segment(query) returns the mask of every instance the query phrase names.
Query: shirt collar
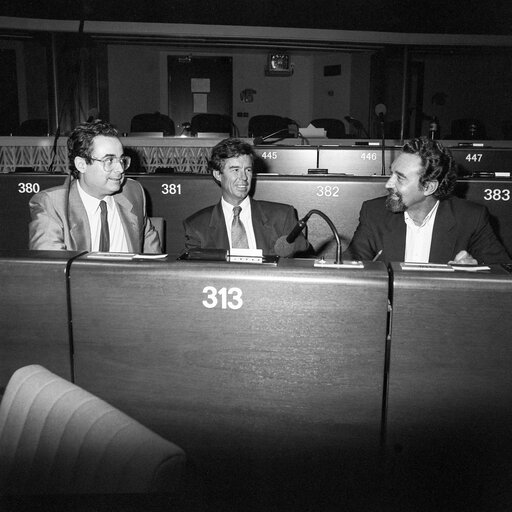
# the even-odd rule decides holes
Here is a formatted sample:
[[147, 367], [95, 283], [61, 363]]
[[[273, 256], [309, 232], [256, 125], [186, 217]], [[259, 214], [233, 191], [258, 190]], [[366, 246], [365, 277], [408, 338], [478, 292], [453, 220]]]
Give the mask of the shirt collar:
[[[86, 192], [84, 190], [81, 186], [79, 180], [77, 180], [77, 188], [81, 199], [87, 212], [90, 214], [94, 214], [99, 208], [99, 204], [101, 200], [96, 198], [92, 196]], [[108, 208], [112, 208], [114, 200], [112, 196], [107, 195], [103, 199], [107, 204]]]
[[[229, 203], [222, 197], [221, 199], [221, 203], [223, 211], [226, 217], [227, 215], [232, 216], [232, 212], [234, 207], [233, 205]], [[249, 196], [246, 196], [244, 200], [239, 204], [240, 208], [241, 206], [242, 212], [249, 212], [250, 210], [250, 200]]]
[[421, 228], [428, 224], [431, 220], [433, 216], [434, 217], [439, 205], [439, 201], [438, 199], [430, 211], [426, 216], [420, 226], [417, 226], [406, 210], [404, 213], [404, 219], [407, 224], [413, 225], [417, 228]]

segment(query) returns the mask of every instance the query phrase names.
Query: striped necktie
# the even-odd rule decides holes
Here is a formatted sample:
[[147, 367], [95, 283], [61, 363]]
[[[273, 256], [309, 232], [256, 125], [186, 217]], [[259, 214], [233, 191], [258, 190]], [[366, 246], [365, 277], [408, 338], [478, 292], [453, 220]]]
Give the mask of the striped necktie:
[[242, 209], [240, 206], [235, 206], [233, 209], [233, 219], [231, 229], [231, 240], [233, 248], [249, 248], [247, 236], [244, 226], [239, 216]]

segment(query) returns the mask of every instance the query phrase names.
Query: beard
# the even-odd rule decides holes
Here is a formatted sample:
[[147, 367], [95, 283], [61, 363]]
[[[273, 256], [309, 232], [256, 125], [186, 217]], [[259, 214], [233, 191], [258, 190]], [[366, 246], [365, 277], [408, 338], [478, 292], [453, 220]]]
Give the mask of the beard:
[[389, 192], [385, 205], [388, 210], [394, 213], [404, 212], [406, 210], [406, 206], [403, 202], [401, 194]]

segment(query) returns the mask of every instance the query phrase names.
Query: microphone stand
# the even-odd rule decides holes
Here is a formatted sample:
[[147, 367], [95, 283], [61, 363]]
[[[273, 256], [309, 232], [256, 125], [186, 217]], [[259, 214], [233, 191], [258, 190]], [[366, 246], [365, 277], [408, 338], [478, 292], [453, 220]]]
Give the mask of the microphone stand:
[[381, 159], [382, 163], [381, 170], [381, 175], [384, 176], [386, 175], [385, 158], [385, 131], [384, 120], [384, 116], [385, 115], [381, 114], [379, 116], [381, 128], [381, 149], [382, 155]]
[[[266, 141], [268, 139], [280, 134], [284, 133], [288, 134], [289, 132], [289, 128], [284, 128], [263, 137], [260, 136], [253, 139], [253, 145], [259, 145]], [[287, 137], [285, 136], [283, 137], [277, 138], [276, 140], [269, 143], [273, 143], [283, 139]]]
[[325, 214], [319, 210], [314, 209], [309, 211], [307, 215], [303, 219], [305, 222], [312, 214], [316, 214], [322, 217], [327, 223], [330, 227], [336, 241], [337, 246], [336, 251], [336, 258], [333, 264], [341, 264], [342, 260], [341, 259], [341, 244], [339, 235], [335, 226], [331, 219]]

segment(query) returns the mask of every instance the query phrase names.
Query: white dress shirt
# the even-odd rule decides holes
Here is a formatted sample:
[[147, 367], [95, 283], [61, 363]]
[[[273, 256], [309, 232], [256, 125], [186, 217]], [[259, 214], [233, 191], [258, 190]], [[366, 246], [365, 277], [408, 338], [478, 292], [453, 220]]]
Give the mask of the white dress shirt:
[[429, 259], [433, 230], [435, 219], [439, 204], [438, 200], [431, 210], [427, 215], [420, 226], [416, 225], [406, 210], [404, 213], [404, 220], [407, 226], [405, 252], [404, 262], [409, 262], [428, 263]]
[[[110, 242], [110, 252], [129, 252], [126, 237], [115, 201], [112, 196], [106, 196], [102, 199], [107, 203], [107, 217], [109, 226]], [[86, 193], [80, 185], [80, 181], [78, 181], [77, 186], [78, 191], [87, 213], [91, 233], [91, 251], [95, 252], [99, 250], [99, 246], [101, 229], [101, 225], [100, 200]]]
[[[246, 197], [239, 206], [242, 208], [239, 217], [244, 226], [247, 236], [249, 249], [257, 249], [252, 220], [250, 197]], [[221, 204], [226, 224], [226, 229], [228, 234], [230, 249], [232, 249], [231, 231], [231, 227], [233, 219], [233, 210], [234, 206], [229, 203], [222, 198], [221, 199]]]

